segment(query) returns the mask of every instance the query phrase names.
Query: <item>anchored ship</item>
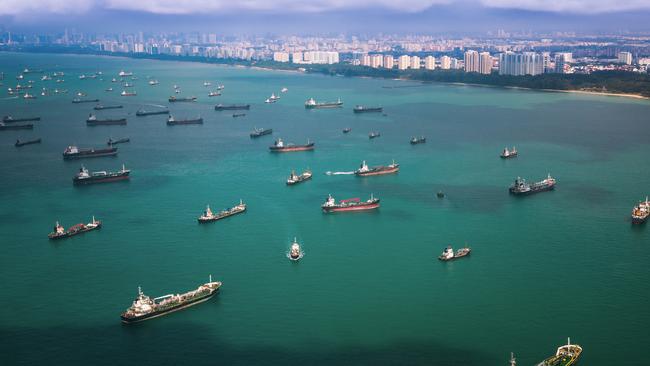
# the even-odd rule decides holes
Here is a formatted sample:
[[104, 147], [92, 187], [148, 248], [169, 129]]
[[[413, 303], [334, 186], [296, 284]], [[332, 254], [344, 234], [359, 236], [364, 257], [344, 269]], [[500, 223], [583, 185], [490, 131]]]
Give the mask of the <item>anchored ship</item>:
[[125, 312], [121, 314], [121, 321], [127, 324], [134, 323], [162, 316], [200, 303], [208, 300], [217, 293], [222, 284], [220, 281], [213, 282], [210, 275], [209, 282], [201, 285], [197, 289], [181, 294], [170, 294], [152, 299], [143, 293], [140, 287], [138, 287], [138, 295], [130, 307]]
[[345, 128], [341, 131], [345, 134], [349, 133], [349, 131], [350, 133], [352, 129], [348, 127]]
[[462, 248], [454, 252], [452, 246], [448, 246], [444, 250], [442, 254], [438, 257], [439, 260], [444, 261], [448, 261], [460, 258], [467, 256], [471, 253], [471, 249], [468, 247]]
[[130, 170], [125, 169], [125, 166], [123, 165], [121, 170], [114, 172], [99, 171], [90, 173], [84, 166], [81, 167], [79, 172], [73, 178], [73, 184], [78, 185], [101, 183], [113, 182], [115, 181], [128, 180], [130, 176]]
[[648, 201], [648, 197], [646, 197], [645, 202], [641, 201], [633, 209], [631, 217], [633, 224], [641, 224], [647, 221], [648, 217], [650, 214], [650, 202]]
[[301, 145], [296, 145], [291, 143], [285, 144], [280, 138], [275, 141], [274, 145], [270, 146], [269, 148], [271, 152], [288, 152], [303, 151], [307, 151], [314, 150], [314, 143], [307, 140], [307, 144]]
[[343, 103], [340, 99], [340, 98], [335, 102], [317, 102], [314, 98], [310, 98], [304, 104], [306, 109], [316, 109], [333, 108], [337, 108], [342, 107]]
[[67, 230], [62, 226], [57, 221], [52, 232], [48, 234], [48, 238], [51, 240], [66, 238], [90, 231], [101, 228], [102, 224], [101, 221], [96, 221], [94, 215], [91, 222], [86, 224], [80, 223], [75, 225], [71, 227]]
[[0, 130], [16, 130], [29, 129], [33, 129], [33, 124], [10, 125], [6, 125], [4, 122], [0, 122]]
[[255, 128], [250, 134], [250, 137], [253, 138], [261, 137], [262, 136], [272, 134], [273, 129], [259, 129]]
[[24, 141], [16, 140], [15, 145], [17, 147], [19, 147], [32, 144], [37, 144], [41, 143], [41, 139], [39, 137], [38, 139], [28, 140]]
[[122, 96], [136, 96], [137, 94], [137, 92], [133, 91], [128, 91], [124, 90], [119, 94]]
[[193, 96], [189, 97], [182, 97], [170, 96], [168, 100], [170, 102], [193, 102], [197, 100], [197, 97]]
[[113, 156], [117, 155], [117, 148], [113, 147], [108, 148], [104, 149], [96, 149], [92, 148], [84, 149], [80, 149], [76, 146], [72, 145], [66, 148], [63, 153], [63, 157], [65, 160], [85, 158], [98, 157], [109, 156]]
[[370, 132], [369, 135], [369, 139], [373, 139], [381, 136], [379, 132]]
[[126, 125], [127, 123], [127, 119], [125, 118], [109, 119], [98, 119], [95, 114], [90, 114], [87, 120], [86, 119], [87, 126], [111, 125]]
[[311, 170], [307, 170], [302, 173], [298, 176], [293, 169], [286, 183], [288, 185], [293, 185], [308, 180], [312, 178], [312, 174]]
[[211, 91], [210, 93], [209, 91], [208, 97], [222, 96], [221, 95], [221, 93], [217, 91]]
[[231, 116], [234, 118], [242, 117], [246, 116], [246, 113], [235, 113]]
[[379, 175], [398, 173], [399, 169], [399, 165], [394, 161], [390, 164], [386, 166], [378, 166], [369, 168], [364, 159], [359, 169], [354, 172], [356, 176], [360, 176], [361, 177]]
[[500, 156], [503, 159], [505, 159], [517, 157], [518, 153], [516, 147], [513, 147], [510, 151], [506, 146], [502, 152]]
[[93, 107], [94, 110], [98, 110], [115, 109], [120, 109], [124, 107], [121, 105], [108, 105], [106, 106], [99, 104]]
[[164, 109], [164, 110], [155, 111], [151, 111], [139, 110], [136, 112], [136, 116], [143, 116], [156, 115], [169, 114], [169, 110], [168, 109]]
[[414, 145], [417, 144], [425, 143], [426, 141], [426, 137], [422, 136], [418, 137], [412, 137], [410, 141], [410, 144]]
[[557, 181], [548, 174], [547, 178], [539, 182], [536, 182], [532, 184], [527, 183], [524, 179], [518, 177], [513, 184], [510, 186], [509, 191], [511, 194], [520, 195], [526, 195], [545, 191], [554, 190]]
[[111, 146], [117, 144], [130, 142], [130, 140], [129, 138], [125, 138], [114, 140], [111, 138], [108, 139], [107, 145]]
[[13, 116], [9, 115], [8, 116], [4, 116], [2, 120], [3, 123], [8, 123], [25, 122], [36, 121], [40, 121], [41, 117], [30, 117], [14, 118]]
[[72, 101], [72, 103], [76, 104], [83, 103], [95, 103], [99, 102], [99, 99], [86, 99], [74, 98]]
[[361, 202], [359, 198], [354, 198], [342, 200], [337, 204], [335, 200], [330, 194], [324, 204], [321, 207], [324, 213], [328, 213], [332, 212], [353, 211], [369, 210], [379, 208], [379, 204], [380, 200], [372, 195], [369, 200]]
[[369, 107], [361, 105], [356, 105], [353, 110], [355, 114], [356, 113], [376, 112], [381, 112], [383, 111], [383, 107]]
[[242, 105], [235, 104], [227, 105], [219, 104], [214, 107], [215, 111], [234, 110], [249, 110], [251, 105], [247, 104], [240, 104]]
[[302, 258], [303, 254], [303, 253], [299, 244], [296, 238], [294, 238], [294, 240], [290, 248], [289, 255], [289, 259], [293, 261], [297, 261]]
[[217, 213], [213, 213], [208, 205], [206, 209], [202, 215], [198, 217], [198, 222], [203, 223], [212, 222], [241, 213], [245, 212], [247, 208], [246, 204], [240, 199], [240, 203], [229, 209], [225, 209]]
[[582, 347], [578, 345], [572, 344], [570, 342], [570, 338], [569, 338], [566, 345], [561, 346], [557, 348], [555, 355], [550, 357], [539, 363], [535, 366], [571, 366], [576, 365], [578, 361], [582, 351]]
[[167, 122], [167, 125], [171, 126], [176, 125], [184, 125], [199, 124], [203, 124], [203, 118], [199, 117], [200, 118], [190, 119], [183, 119], [179, 120], [175, 119], [172, 115], [169, 115]]

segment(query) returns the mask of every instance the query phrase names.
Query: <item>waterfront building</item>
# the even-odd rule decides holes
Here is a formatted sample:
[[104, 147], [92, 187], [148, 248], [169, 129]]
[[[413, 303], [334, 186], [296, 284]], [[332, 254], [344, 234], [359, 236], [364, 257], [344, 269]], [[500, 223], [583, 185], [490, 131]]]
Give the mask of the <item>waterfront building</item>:
[[434, 70], [435, 68], [435, 57], [434, 57], [430, 55], [426, 57], [425, 57], [424, 61], [425, 65], [425, 69], [430, 70]]
[[285, 52], [274, 52], [273, 55], [273, 61], [278, 62], [289, 62], [289, 53]]
[[291, 59], [293, 63], [302, 63], [303, 61], [303, 57], [302, 52], [295, 52], [291, 54]]
[[440, 58], [440, 68], [446, 70], [450, 69], [451, 67], [451, 59], [450, 57], [445, 55]]
[[383, 67], [383, 55], [379, 54], [375, 54], [371, 56], [371, 59], [370, 66], [374, 68], [379, 68]]
[[464, 59], [465, 71], [468, 72], [479, 72], [479, 54], [478, 52], [473, 50], [469, 50], [464, 53]]
[[367, 54], [363, 54], [361, 57], [361, 65], [364, 66], [370, 66], [371, 64], [371, 56]]
[[479, 56], [479, 68], [478, 72], [482, 74], [490, 74], [492, 70], [493, 62], [493, 60], [489, 52], [482, 52]]
[[632, 63], [632, 54], [629, 52], [619, 52], [618, 55], [618, 62], [622, 64], [631, 65]]
[[407, 55], [403, 55], [398, 58], [398, 69], [401, 70], [405, 70], [409, 68], [410, 66], [410, 57]]
[[383, 64], [384, 68], [388, 69], [392, 69], [394, 66], [394, 59], [392, 55], [385, 55], [384, 57]]
[[450, 61], [450, 68], [453, 69], [460, 69], [460, 65], [459, 60], [455, 58], [451, 58]]
[[410, 59], [410, 65], [411, 69], [420, 69], [421, 63], [420, 57], [416, 56], [412, 56]]
[[566, 53], [556, 53], [554, 59], [555, 63], [554, 72], [557, 73], [565, 73], [568, 66], [570, 62], [569, 60], [571, 56]]
[[515, 76], [530, 75], [538, 75], [544, 73], [544, 67], [542, 55], [533, 52], [515, 53], [511, 52], [501, 53], [499, 59], [499, 75], [511, 75]]

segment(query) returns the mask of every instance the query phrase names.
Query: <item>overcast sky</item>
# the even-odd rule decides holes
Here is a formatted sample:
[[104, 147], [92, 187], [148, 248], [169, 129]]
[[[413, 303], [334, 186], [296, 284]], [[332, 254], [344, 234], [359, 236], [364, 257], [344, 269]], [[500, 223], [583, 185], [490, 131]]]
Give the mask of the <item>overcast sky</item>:
[[138, 27], [150, 30], [185, 28], [192, 25], [198, 28], [217, 27], [225, 31], [279, 32], [342, 31], [356, 32], [366, 30], [374, 32], [407, 31], [482, 31], [489, 28], [557, 30], [604, 30], [650, 30], [650, 0], [276, 0], [0, 0], [0, 24], [12, 27], [31, 27], [64, 26], [82, 28], [96, 28], [103, 31], [112, 27], [133, 29]]

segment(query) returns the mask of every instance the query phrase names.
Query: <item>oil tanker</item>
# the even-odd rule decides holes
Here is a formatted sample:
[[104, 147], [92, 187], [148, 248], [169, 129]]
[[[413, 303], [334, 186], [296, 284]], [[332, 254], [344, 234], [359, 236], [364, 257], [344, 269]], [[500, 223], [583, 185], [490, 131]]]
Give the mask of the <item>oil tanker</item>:
[[271, 152], [288, 152], [305, 151], [309, 151], [314, 150], [314, 143], [307, 140], [307, 144], [301, 145], [296, 145], [292, 143], [289, 143], [285, 145], [282, 139], [277, 139], [273, 145], [269, 147]]
[[111, 119], [98, 119], [94, 114], [90, 114], [87, 120], [86, 119], [87, 126], [111, 125], [126, 125], [127, 123], [127, 119], [125, 118]]
[[170, 96], [168, 100], [170, 102], [195, 102], [197, 99], [198, 98], [194, 96], [188, 97], [182, 97]]
[[63, 153], [63, 158], [66, 160], [86, 158], [96, 157], [113, 156], [117, 155], [117, 148], [113, 147], [102, 149], [96, 149], [92, 148], [86, 149], [80, 149], [76, 146], [71, 145], [66, 148]]
[[317, 102], [314, 98], [310, 98], [304, 104], [306, 109], [316, 109], [337, 108], [342, 107], [343, 103], [340, 99], [340, 97], [337, 101], [333, 102]]
[[578, 345], [570, 343], [570, 339], [568, 339], [567, 345], [564, 345], [557, 348], [556, 354], [535, 365], [537, 366], [572, 366], [576, 365], [579, 359], [582, 352], [582, 347]]
[[550, 176], [550, 173], [545, 180], [531, 184], [527, 183], [523, 178], [518, 177], [513, 184], [510, 186], [509, 191], [511, 194], [518, 195], [527, 195], [540, 192], [549, 191], [554, 189], [556, 184], [556, 180]]
[[378, 166], [369, 168], [365, 161], [363, 161], [359, 169], [356, 170], [354, 174], [360, 177], [372, 176], [397, 173], [399, 170], [399, 165], [393, 160], [391, 164], [384, 166]]
[[379, 205], [380, 200], [376, 198], [371, 194], [371, 198], [366, 201], [362, 201], [358, 198], [354, 198], [343, 200], [341, 200], [338, 204], [335, 200], [330, 194], [323, 205], [321, 205], [323, 212], [327, 213], [349, 211], [358, 211], [375, 209], [379, 208], [380, 204]]
[[67, 230], [62, 226], [57, 221], [54, 227], [54, 231], [47, 235], [50, 240], [54, 240], [66, 238], [101, 228], [102, 224], [101, 221], [96, 221], [94, 215], [91, 222], [86, 224], [80, 223], [75, 225], [71, 227]]
[[42, 119], [39, 117], [32, 117], [14, 118], [13, 116], [9, 115], [8, 116], [4, 116], [2, 120], [3, 123], [7, 123], [26, 122], [35, 121], [39, 121]]
[[90, 173], [84, 166], [81, 167], [79, 172], [73, 178], [73, 185], [80, 185], [111, 182], [125, 180], [129, 180], [130, 170], [125, 169], [125, 166], [123, 165], [121, 170], [114, 172], [99, 171]]
[[358, 105], [353, 108], [354, 113], [358, 113], [375, 112], [381, 112], [383, 111], [383, 107], [370, 107], [359, 105]]
[[240, 105], [236, 104], [226, 105], [222, 104], [218, 104], [213, 108], [217, 111], [232, 110], [247, 110], [251, 109], [249, 104], [242, 104]]
[[170, 115], [167, 121], [167, 125], [171, 126], [176, 125], [184, 125], [199, 124], [203, 124], [203, 118], [199, 117], [200, 118], [190, 119], [185, 119], [179, 120]]

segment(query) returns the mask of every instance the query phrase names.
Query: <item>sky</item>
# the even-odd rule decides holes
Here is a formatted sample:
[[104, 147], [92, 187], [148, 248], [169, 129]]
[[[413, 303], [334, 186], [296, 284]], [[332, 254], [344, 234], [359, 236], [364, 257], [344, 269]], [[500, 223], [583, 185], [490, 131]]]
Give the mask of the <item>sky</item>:
[[410, 32], [429, 33], [451, 32], [470, 33], [496, 29], [517, 30], [553, 30], [585, 32], [602, 31], [650, 31], [650, 0], [0, 0], [0, 24], [13, 29], [50, 28], [73, 27], [80, 30], [111, 31], [160, 31], [212, 30], [227, 33], [278, 33], [367, 32], [399, 33]]

